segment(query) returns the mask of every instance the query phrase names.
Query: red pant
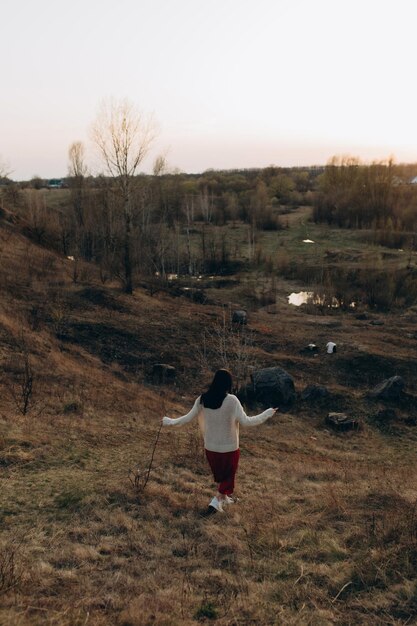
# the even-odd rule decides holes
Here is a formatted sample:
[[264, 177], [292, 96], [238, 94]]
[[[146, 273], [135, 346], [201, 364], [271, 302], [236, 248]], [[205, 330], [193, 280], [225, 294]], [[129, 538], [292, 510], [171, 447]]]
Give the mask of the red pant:
[[240, 454], [240, 450], [238, 449], [234, 451], [222, 453], [206, 450], [205, 451], [207, 459], [212, 470], [215, 482], [219, 483], [218, 491], [222, 494], [230, 495], [234, 492], [235, 477], [238, 465]]

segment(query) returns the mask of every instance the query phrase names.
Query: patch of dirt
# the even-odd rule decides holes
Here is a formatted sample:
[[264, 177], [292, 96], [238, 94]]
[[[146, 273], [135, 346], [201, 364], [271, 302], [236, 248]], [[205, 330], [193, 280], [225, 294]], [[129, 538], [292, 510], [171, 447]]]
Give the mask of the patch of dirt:
[[92, 305], [108, 309], [113, 311], [126, 312], [126, 307], [113, 295], [106, 289], [92, 286], [83, 289], [77, 294], [78, 298], [82, 302], [86, 302]]
[[108, 364], [114, 362], [122, 366], [124, 370], [129, 372], [134, 373], [142, 369], [145, 362], [152, 358], [149, 347], [144, 344], [136, 334], [128, 330], [102, 323], [77, 322], [69, 325], [65, 335], [65, 340], [79, 345], [92, 354], [99, 356], [102, 361]]
[[337, 356], [334, 360], [334, 365], [333, 370], [339, 382], [352, 387], [373, 387], [384, 380], [396, 375], [402, 376], [406, 380], [411, 376], [415, 379], [417, 375], [417, 362], [408, 360], [368, 353], [363, 353], [346, 356]]

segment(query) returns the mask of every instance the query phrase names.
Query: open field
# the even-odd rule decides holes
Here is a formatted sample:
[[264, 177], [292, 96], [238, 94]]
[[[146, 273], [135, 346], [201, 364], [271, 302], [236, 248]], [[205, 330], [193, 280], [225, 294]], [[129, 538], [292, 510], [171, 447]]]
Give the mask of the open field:
[[[255, 301], [249, 292], [262, 291], [262, 281], [272, 280], [246, 269], [226, 288], [205, 287], [206, 305], [164, 290], [152, 296], [142, 287], [131, 296], [123, 295], [115, 282], [101, 284], [96, 266], [82, 262], [80, 280], [73, 282], [71, 261], [31, 241], [12, 224], [0, 220], [0, 356], [2, 363], [0, 407], [0, 625], [110, 626], [175, 625], [206, 623], [225, 625], [409, 625], [417, 623], [417, 405], [417, 309], [410, 307], [384, 313], [369, 311], [359, 320], [358, 311], [289, 306], [286, 295], [307, 285], [276, 274], [272, 302]], [[298, 396], [293, 408], [255, 429], [242, 431], [236, 502], [222, 515], [207, 517], [203, 515], [213, 490], [196, 424], [160, 433], [152, 467], [150, 461], [162, 415], [180, 416], [205, 386], [217, 361], [202, 360], [203, 331], [217, 328], [225, 313], [244, 305], [249, 311], [250, 356], [253, 367], [280, 365], [293, 376]], [[260, 235], [263, 254], [277, 264], [283, 249], [289, 261], [309, 266], [322, 263], [327, 249], [333, 265], [403, 264], [403, 253], [367, 244], [357, 231], [344, 231], [311, 224], [304, 208], [292, 212], [285, 229]], [[371, 400], [365, 395], [376, 383], [398, 374], [405, 379], [407, 396], [396, 406]], [[330, 411], [346, 411], [362, 423], [361, 430], [336, 434], [324, 425], [325, 415]], [[22, 393], [17, 385], [27, 355], [34, 375], [29, 410], [22, 416]], [[172, 363], [178, 372], [175, 385], [154, 385], [149, 376], [153, 363]], [[326, 385], [332, 395], [314, 404], [300, 399], [303, 388], [312, 383]], [[245, 256], [247, 226], [239, 224], [227, 231], [231, 250], [235, 240], [239, 259]], [[315, 358], [299, 351], [312, 341], [322, 348]], [[386, 407], [395, 409], [395, 419], [380, 421], [375, 416]], [[145, 489], [135, 488], [135, 472], [145, 475], [151, 469]], [[338, 352], [329, 356], [322, 349], [328, 340], [337, 342]], [[303, 244], [306, 237], [318, 243]]]

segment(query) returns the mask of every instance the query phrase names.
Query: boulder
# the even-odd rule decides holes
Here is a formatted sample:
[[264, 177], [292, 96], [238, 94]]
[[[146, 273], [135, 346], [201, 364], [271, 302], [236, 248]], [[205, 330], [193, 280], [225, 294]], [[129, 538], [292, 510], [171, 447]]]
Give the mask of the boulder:
[[207, 298], [204, 290], [199, 288], [181, 287], [180, 290], [182, 295], [196, 303], [201, 304], [207, 304]]
[[386, 422], [394, 420], [398, 417], [395, 410], [391, 408], [383, 408], [385, 409], [381, 409], [375, 414], [374, 419], [377, 421]]
[[171, 383], [175, 380], [176, 376], [176, 370], [173, 366], [166, 364], [161, 363], [153, 364], [152, 373], [152, 380], [154, 384], [162, 384]]
[[369, 397], [374, 399], [381, 400], [395, 401], [400, 399], [403, 394], [405, 386], [405, 380], [400, 376], [394, 376], [390, 378], [385, 380], [377, 385], [374, 389], [369, 392]]
[[316, 344], [312, 343], [309, 343], [309, 344], [302, 348], [300, 351], [301, 354], [308, 354], [315, 355], [319, 352], [319, 348]]
[[325, 422], [329, 426], [335, 430], [339, 431], [358, 430], [360, 426], [359, 422], [357, 419], [350, 417], [345, 413], [339, 412], [330, 412], [327, 416]]
[[237, 310], [233, 312], [232, 317], [232, 323], [240, 324], [242, 325], [246, 325], [248, 321], [247, 316], [247, 312], [244, 310]]
[[363, 313], [357, 313], [359, 314], [355, 315], [355, 319], [359, 320], [364, 321], [369, 319], [369, 315], [365, 312], [361, 312]]
[[278, 407], [281, 409], [289, 408], [294, 402], [296, 397], [294, 382], [291, 376], [283, 369], [279, 367], [270, 367], [253, 372], [251, 376], [251, 383], [249, 393], [253, 400], [268, 407]]
[[308, 386], [301, 392], [301, 399], [305, 401], [314, 401], [329, 397], [329, 390], [324, 386], [313, 384]]

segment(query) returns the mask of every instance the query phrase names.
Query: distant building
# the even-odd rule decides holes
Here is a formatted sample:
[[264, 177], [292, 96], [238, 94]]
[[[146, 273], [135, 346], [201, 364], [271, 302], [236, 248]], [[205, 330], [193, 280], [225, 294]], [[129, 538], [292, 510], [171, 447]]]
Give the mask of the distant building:
[[61, 179], [49, 179], [47, 183], [47, 188], [52, 189], [59, 189], [64, 187], [64, 181]]

